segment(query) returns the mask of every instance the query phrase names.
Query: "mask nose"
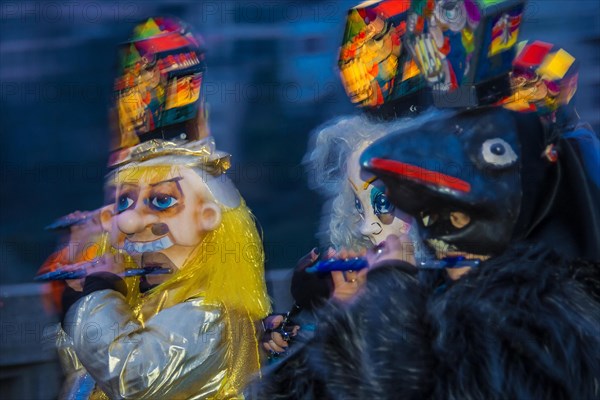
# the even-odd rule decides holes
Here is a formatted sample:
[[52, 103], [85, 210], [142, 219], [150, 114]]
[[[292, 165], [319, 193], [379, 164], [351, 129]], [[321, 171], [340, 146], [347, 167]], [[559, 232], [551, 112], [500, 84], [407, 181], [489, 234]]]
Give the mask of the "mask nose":
[[380, 222], [372, 220], [373, 219], [366, 219], [361, 226], [360, 229], [361, 234], [367, 236], [372, 236], [377, 235], [381, 233], [383, 229]]
[[149, 225], [157, 223], [159, 219], [156, 215], [150, 214], [143, 214], [138, 211], [134, 209], [125, 211], [117, 216], [117, 225], [120, 231], [126, 234], [131, 234], [138, 233], [145, 229]]

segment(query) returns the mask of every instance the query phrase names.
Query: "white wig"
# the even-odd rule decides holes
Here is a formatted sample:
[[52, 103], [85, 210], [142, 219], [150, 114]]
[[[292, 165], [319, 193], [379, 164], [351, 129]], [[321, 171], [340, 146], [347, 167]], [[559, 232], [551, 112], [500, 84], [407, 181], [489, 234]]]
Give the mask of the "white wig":
[[330, 245], [337, 249], [344, 248], [358, 250], [372, 245], [369, 239], [359, 232], [361, 218], [355, 207], [354, 195], [347, 176], [347, 161], [352, 153], [364, 144], [369, 144], [388, 133], [400, 130], [411, 120], [407, 119], [398, 120], [393, 122], [375, 122], [363, 116], [345, 116], [328, 122], [316, 129], [311, 138], [308, 151], [303, 160], [308, 174], [309, 187], [323, 195], [326, 201], [323, 210], [320, 226], [319, 237], [323, 245]]

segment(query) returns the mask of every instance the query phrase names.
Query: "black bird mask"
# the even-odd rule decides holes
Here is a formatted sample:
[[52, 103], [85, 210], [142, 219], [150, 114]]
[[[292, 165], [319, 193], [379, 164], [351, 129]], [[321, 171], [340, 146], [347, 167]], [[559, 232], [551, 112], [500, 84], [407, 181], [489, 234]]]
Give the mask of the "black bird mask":
[[487, 108], [459, 113], [428, 112], [421, 123], [402, 131], [388, 135], [367, 148], [360, 159], [362, 167], [376, 175], [386, 184], [389, 197], [394, 204], [412, 215], [419, 221], [422, 238], [435, 250], [438, 257], [467, 253], [473, 255], [496, 255], [502, 252], [511, 241], [526, 238], [539, 239], [571, 256], [582, 256], [595, 259], [600, 258], [600, 206], [598, 138], [592, 131], [571, 123], [563, 126], [543, 124], [536, 114], [521, 114], [498, 108]]

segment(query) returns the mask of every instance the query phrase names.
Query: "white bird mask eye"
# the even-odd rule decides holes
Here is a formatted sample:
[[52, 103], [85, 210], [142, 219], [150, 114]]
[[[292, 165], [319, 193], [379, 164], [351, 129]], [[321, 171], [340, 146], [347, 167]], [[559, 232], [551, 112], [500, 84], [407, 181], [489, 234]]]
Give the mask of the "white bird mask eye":
[[492, 138], [494, 139], [489, 139], [484, 142], [481, 147], [481, 154], [485, 162], [492, 165], [494, 167], [500, 168], [508, 166], [514, 163], [518, 158], [511, 146], [507, 142], [500, 138]]

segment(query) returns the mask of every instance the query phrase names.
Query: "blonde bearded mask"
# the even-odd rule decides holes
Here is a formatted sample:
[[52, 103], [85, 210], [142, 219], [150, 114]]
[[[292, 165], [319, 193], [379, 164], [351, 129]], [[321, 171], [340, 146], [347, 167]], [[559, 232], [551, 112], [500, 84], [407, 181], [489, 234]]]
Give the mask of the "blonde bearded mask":
[[[201, 292], [207, 301], [223, 304], [228, 308], [242, 310], [258, 320], [269, 311], [269, 300], [266, 294], [263, 271], [264, 255], [261, 240], [252, 215], [234, 185], [224, 173], [229, 164], [228, 155], [215, 150], [211, 138], [197, 142], [169, 147], [160, 142], [156, 147], [149, 145], [139, 161], [130, 161], [117, 169], [108, 182], [115, 187], [115, 203], [101, 211], [102, 228], [110, 235], [110, 244], [116, 251], [130, 256], [139, 268], [158, 267], [172, 269], [172, 274], [147, 276], [148, 283], [160, 285], [147, 292], [140, 301], [134, 300], [134, 309], [143, 304], [142, 317], [148, 317], [162, 309]], [[153, 298], [161, 297], [160, 306], [152, 310]], [[170, 293], [168, 301], [163, 296], [174, 288], [178, 294]]]
[[355, 196], [355, 207], [361, 218], [360, 232], [371, 241], [375, 245], [379, 244], [392, 234], [404, 239], [410, 242], [409, 235], [412, 221], [411, 217], [397, 209], [390, 203], [385, 194], [385, 189], [381, 181], [375, 179], [375, 176], [367, 173], [361, 170], [359, 162], [359, 158], [362, 152], [371, 142], [363, 142], [361, 146], [354, 151], [349, 158], [347, 164], [347, 170], [348, 182]]
[[139, 166], [133, 166], [120, 171], [116, 191], [116, 203], [113, 208], [111, 226], [104, 227], [117, 234], [113, 246], [123, 249], [132, 257], [141, 268], [149, 265], [180, 270], [192, 251], [202, 240], [206, 233], [216, 229], [221, 221], [222, 211], [201, 176], [192, 168], [181, 166], [150, 167], [138, 177], [134, 177]]

